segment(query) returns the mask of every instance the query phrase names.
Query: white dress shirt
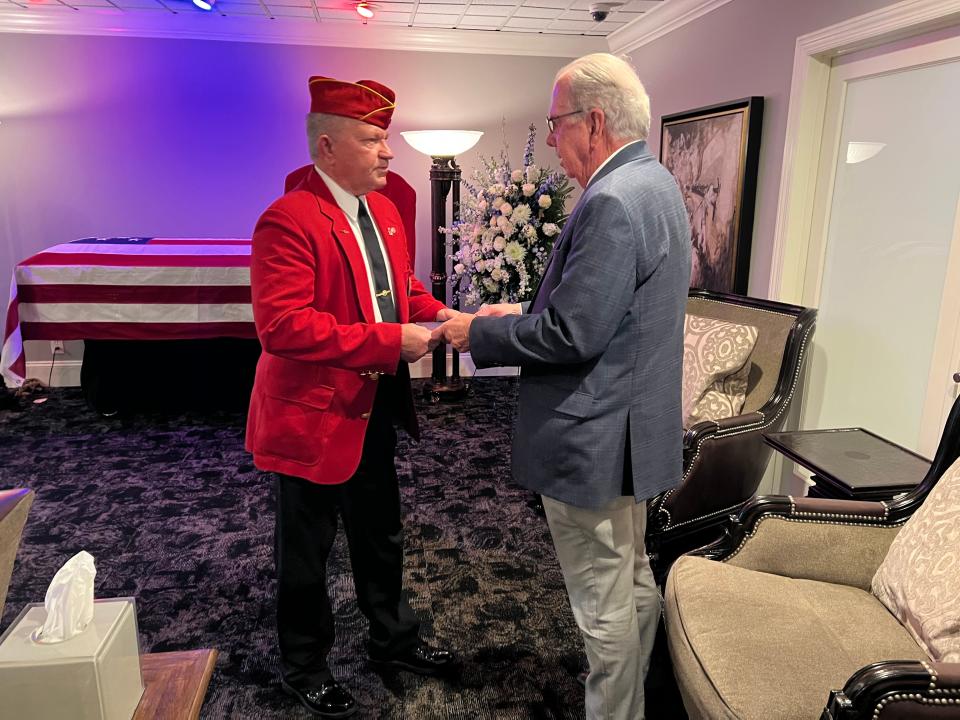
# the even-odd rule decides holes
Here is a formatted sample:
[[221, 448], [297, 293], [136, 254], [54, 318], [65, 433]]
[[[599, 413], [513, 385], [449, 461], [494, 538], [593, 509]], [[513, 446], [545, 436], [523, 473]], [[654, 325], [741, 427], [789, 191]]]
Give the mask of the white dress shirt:
[[378, 228], [364, 197], [358, 197], [346, 191], [324, 172], [315, 166], [316, 171], [329, 189], [336, 203], [345, 214], [363, 258], [376, 322], [383, 322], [376, 296], [375, 282], [369, 258], [357, 217], [360, 202], [364, 202], [366, 210], [371, 219], [386, 267], [391, 293], [395, 307], [397, 306], [390, 257], [387, 252]]

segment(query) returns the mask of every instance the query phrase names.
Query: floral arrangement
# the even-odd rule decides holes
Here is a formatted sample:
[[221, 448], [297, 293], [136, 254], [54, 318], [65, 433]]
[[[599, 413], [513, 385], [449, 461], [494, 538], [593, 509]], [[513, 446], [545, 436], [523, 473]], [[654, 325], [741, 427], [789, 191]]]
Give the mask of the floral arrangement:
[[453, 272], [450, 279], [456, 297], [466, 306], [476, 306], [482, 303], [518, 302], [530, 299], [542, 275], [554, 243], [566, 219], [565, 202], [572, 189], [567, 177], [561, 172], [539, 167], [533, 164], [535, 125], [530, 124], [522, 168], [511, 169], [505, 147], [498, 160], [482, 158], [482, 167], [475, 171], [470, 182], [463, 182], [466, 190], [461, 206], [461, 221], [440, 230], [448, 235], [452, 252]]

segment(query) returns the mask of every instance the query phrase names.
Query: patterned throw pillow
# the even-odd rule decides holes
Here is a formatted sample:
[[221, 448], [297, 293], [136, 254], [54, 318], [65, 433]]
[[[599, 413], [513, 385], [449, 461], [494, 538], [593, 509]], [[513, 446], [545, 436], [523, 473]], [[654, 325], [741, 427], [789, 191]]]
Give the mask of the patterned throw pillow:
[[898, 533], [872, 581], [872, 593], [896, 616], [933, 660], [941, 662], [960, 662], [960, 458], [944, 474], [921, 506]]
[[750, 365], [748, 361], [757, 340], [758, 330], [754, 327], [688, 314], [685, 316], [682, 400], [682, 408], [686, 427], [699, 420], [730, 417], [738, 413], [743, 405]]

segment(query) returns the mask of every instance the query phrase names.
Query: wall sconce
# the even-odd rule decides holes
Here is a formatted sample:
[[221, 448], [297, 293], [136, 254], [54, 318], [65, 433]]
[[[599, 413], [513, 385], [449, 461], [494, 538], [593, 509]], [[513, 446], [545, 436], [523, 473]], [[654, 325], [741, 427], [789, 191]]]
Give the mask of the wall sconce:
[[[459, 220], [461, 171], [454, 157], [472, 148], [479, 140], [483, 133], [479, 131], [434, 130], [430, 131], [407, 131], [401, 133], [407, 143], [416, 150], [433, 158], [429, 176], [431, 183], [431, 218], [433, 238], [432, 248], [431, 281], [433, 297], [446, 304], [448, 259], [446, 236], [439, 228], [446, 227], [446, 202], [448, 193], [452, 190], [452, 210], [451, 225]], [[424, 392], [432, 401], [464, 399], [467, 389], [459, 374], [459, 353], [454, 349], [452, 353], [452, 373], [449, 378], [446, 373], [446, 344], [442, 343], [433, 351], [431, 380]], [[455, 309], [459, 309], [459, 302], [455, 300], [451, 306]]]

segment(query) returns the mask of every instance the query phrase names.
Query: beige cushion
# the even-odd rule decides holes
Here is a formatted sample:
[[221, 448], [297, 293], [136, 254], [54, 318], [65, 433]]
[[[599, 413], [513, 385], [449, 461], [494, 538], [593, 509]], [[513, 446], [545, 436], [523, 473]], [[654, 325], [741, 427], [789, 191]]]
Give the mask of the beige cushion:
[[682, 412], [688, 426], [697, 420], [718, 419], [738, 414], [743, 405], [749, 371], [749, 357], [756, 343], [758, 332], [755, 327], [687, 314], [685, 318], [682, 399]]
[[934, 660], [945, 662], [960, 662], [960, 458], [944, 474], [919, 509], [915, 512], [896, 537], [873, 579], [872, 588], [875, 595], [908, 629]]
[[854, 587], [768, 574], [692, 556], [683, 556], [674, 564], [666, 584], [665, 621], [676, 677], [690, 718], [755, 720], [819, 718], [831, 689], [841, 689], [852, 674], [861, 667], [884, 659], [921, 660], [927, 657], [910, 635], [869, 592]]
[[20, 542], [21, 536], [34, 496], [33, 492], [23, 488], [8, 490], [0, 490], [0, 616], [3, 612], [6, 597], [15, 559]]

